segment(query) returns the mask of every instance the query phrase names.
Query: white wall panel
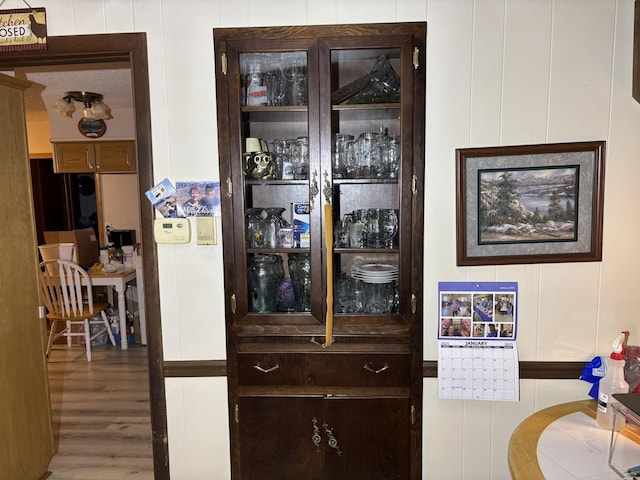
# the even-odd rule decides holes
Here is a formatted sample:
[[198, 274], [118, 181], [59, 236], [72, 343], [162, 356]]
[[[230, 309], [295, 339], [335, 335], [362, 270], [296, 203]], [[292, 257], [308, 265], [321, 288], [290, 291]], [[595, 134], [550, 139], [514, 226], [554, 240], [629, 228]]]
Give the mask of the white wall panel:
[[537, 352], [538, 360], [551, 361], [579, 361], [585, 359], [594, 351], [598, 308], [598, 292], [600, 263], [551, 264], [541, 267], [540, 312], [538, 322], [539, 326]]
[[226, 382], [223, 378], [197, 378], [181, 379], [169, 378], [166, 382], [166, 392], [168, 412], [168, 426], [169, 436], [178, 440], [170, 446], [169, 462], [171, 471], [171, 478], [183, 480], [227, 480], [231, 478], [229, 459], [230, 451], [227, 409]]
[[518, 311], [517, 340], [519, 357], [520, 361], [531, 361], [538, 360], [537, 356], [539, 331], [540, 289], [540, 265], [512, 265], [510, 266], [503, 266], [498, 269], [497, 281], [514, 281], [518, 283], [519, 294], [517, 307]]
[[[532, 1], [524, 0], [508, 0], [505, 9], [505, 33], [503, 95], [502, 101], [503, 109], [501, 145], [544, 143], [546, 139], [548, 104], [548, 88], [551, 35], [551, 0]], [[485, 28], [491, 28], [488, 24]]]
[[[169, 131], [167, 121], [168, 116], [167, 103], [167, 84], [165, 78], [165, 73], [167, 69], [164, 51], [162, 20], [162, 4], [156, 0], [136, 0], [133, 5], [134, 32], [146, 32], [149, 70], [149, 85], [151, 120], [153, 159], [153, 165], [155, 180], [158, 181], [171, 176], [170, 167]], [[160, 282], [162, 283], [163, 276], [161, 275]]]
[[460, 456], [462, 467], [462, 478], [494, 478], [491, 471], [491, 454], [492, 446], [491, 442], [478, 440], [487, 438], [487, 434], [492, 430], [494, 406], [498, 408], [501, 404], [487, 401], [454, 401], [461, 403], [463, 431], [460, 444]]
[[[219, 246], [197, 246], [195, 237], [196, 219], [191, 218], [192, 240], [190, 244], [177, 247], [175, 252], [176, 258], [176, 291], [178, 315], [175, 328], [179, 329], [179, 337], [165, 337], [163, 341], [167, 360], [201, 360], [226, 358], [224, 303], [222, 272], [223, 268], [222, 251]], [[207, 269], [201, 269], [200, 265], [206, 265]], [[216, 224], [221, 218], [216, 217]], [[193, 274], [199, 270], [198, 276]]]
[[[182, 2], [163, 2], [162, 15], [163, 53], [167, 67], [165, 71], [165, 78], [167, 90], [168, 126], [170, 134], [171, 175], [173, 180], [218, 180], [216, 119], [212, 29], [219, 21], [216, 2], [197, 2], [197, 15], [188, 15]], [[180, 20], [187, 15], [188, 21]]]
[[592, 0], [578, 1], [555, 2], [553, 10], [550, 85], [549, 133], [547, 142], [559, 142], [604, 139], [608, 132], [611, 85], [611, 72], [614, 34], [614, 15], [615, 3], [611, 1]]
[[[46, 7], [47, 29], [47, 35], [52, 36], [69, 35], [76, 34], [74, 26], [75, 17], [73, 7], [74, 0], [43, 0], [38, 2], [37, 7]], [[22, 0], [13, 0], [14, 6], [9, 4], [12, 0], [7, 0], [2, 7], [3, 9], [18, 8], [25, 8], [26, 6]], [[94, 33], [102, 33], [100, 32], [91, 32]]]
[[337, 23], [359, 23], [394, 22], [396, 19], [396, 2], [392, 0], [336, 0], [337, 16]]
[[640, 232], [640, 221], [633, 205], [638, 203], [637, 180], [640, 176], [640, 137], [637, 132], [640, 121], [640, 104], [631, 97], [631, 85], [632, 43], [626, 40], [633, 37], [633, 1], [616, 3], [617, 15], [615, 49], [612, 82], [613, 87], [609, 141], [607, 147], [604, 236], [602, 275], [602, 290], [600, 295], [597, 352], [607, 352], [617, 331], [627, 329], [633, 332], [629, 342], [635, 345], [640, 344], [637, 319], [630, 309], [625, 307], [631, 298], [637, 298], [638, 270], [640, 263], [640, 250], [636, 247]]
[[307, 24], [333, 24], [337, 23], [336, 1], [319, 0], [307, 0]]
[[111, 0], [111, 1], [104, 3], [104, 10], [106, 29], [109, 32], [129, 32], [133, 31], [134, 18], [133, 17], [134, 9], [132, 3], [133, 0]]
[[105, 12], [105, 7], [106, 3], [102, 0], [74, 0], [73, 4], [74, 16], [74, 34], [103, 33], [107, 31]]
[[250, 0], [250, 7], [247, 13], [250, 20], [250, 25], [255, 26], [286, 25], [303, 25], [308, 23], [308, 16], [307, 12], [308, 8], [306, 0], [303, 2], [295, 0]]
[[[396, 0], [396, 21], [401, 22], [405, 22], [424, 21], [427, 17], [427, 7], [428, 1], [424, 0]], [[429, 37], [429, 31], [427, 27], [427, 37]]]
[[464, 280], [464, 272], [455, 267], [455, 148], [468, 145], [472, 40], [472, 17], [473, 11], [471, 2], [453, 2], [445, 0], [430, 0], [427, 4], [427, 17], [426, 128], [425, 191], [424, 294], [425, 344], [424, 358], [435, 359], [437, 354], [434, 334], [437, 330], [437, 281]]
[[438, 385], [436, 379], [424, 379], [423, 384], [423, 429], [424, 433], [422, 441], [423, 478], [442, 479], [442, 480], [464, 478], [462, 474], [464, 462], [464, 456], [462, 450], [465, 417], [463, 412], [464, 400], [439, 400], [438, 395]]
[[235, 27], [241, 27], [250, 25], [249, 7], [251, 3], [251, 0], [219, 0], [217, 3], [219, 4], [220, 16], [220, 25], [216, 26]]
[[471, 102], [470, 110], [471, 118], [469, 146], [476, 147], [496, 145], [500, 145], [501, 123], [501, 105], [504, 71], [504, 30], [505, 2], [501, 0], [478, 1], [474, 5], [472, 71]]

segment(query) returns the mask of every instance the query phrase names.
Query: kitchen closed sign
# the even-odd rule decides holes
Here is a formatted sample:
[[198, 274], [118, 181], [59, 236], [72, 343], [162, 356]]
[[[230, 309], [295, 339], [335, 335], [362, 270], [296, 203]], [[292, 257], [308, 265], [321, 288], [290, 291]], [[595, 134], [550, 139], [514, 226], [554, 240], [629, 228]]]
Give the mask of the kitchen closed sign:
[[47, 38], [46, 15], [45, 7], [37, 8], [0, 10], [0, 52], [5, 51], [14, 51], [43, 50], [47, 48]]

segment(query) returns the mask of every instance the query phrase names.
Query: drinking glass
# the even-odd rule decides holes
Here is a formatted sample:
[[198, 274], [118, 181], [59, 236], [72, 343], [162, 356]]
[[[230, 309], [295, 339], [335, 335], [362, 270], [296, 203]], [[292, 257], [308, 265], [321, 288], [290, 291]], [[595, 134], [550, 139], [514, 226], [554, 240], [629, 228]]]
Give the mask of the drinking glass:
[[287, 82], [286, 74], [284, 68], [282, 56], [273, 56], [268, 65], [268, 69], [265, 75], [265, 82], [267, 86], [267, 103], [271, 106], [282, 106], [286, 104]]
[[398, 220], [397, 213], [395, 209], [386, 209], [382, 211], [382, 226], [381, 228], [384, 241], [384, 246], [387, 248], [394, 248], [394, 241], [398, 231]]
[[387, 167], [390, 178], [398, 178], [400, 162], [400, 135], [390, 135], [387, 150]]
[[311, 283], [310, 258], [308, 253], [290, 253], [288, 260], [288, 265], [294, 293], [295, 307], [295, 312], [307, 312], [311, 311], [311, 306], [310, 302], [311, 294]]
[[308, 137], [298, 137], [293, 144], [292, 160], [294, 171], [294, 179], [304, 180], [307, 179], [309, 162], [308, 143]]

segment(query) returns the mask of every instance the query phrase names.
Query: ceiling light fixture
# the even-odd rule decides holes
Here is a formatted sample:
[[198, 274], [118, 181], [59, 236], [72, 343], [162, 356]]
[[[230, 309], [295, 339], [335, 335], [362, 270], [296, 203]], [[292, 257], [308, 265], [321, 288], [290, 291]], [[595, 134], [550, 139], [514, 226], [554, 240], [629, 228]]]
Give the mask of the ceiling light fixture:
[[83, 112], [83, 119], [94, 120], [105, 120], [112, 119], [111, 108], [103, 102], [103, 95], [98, 93], [79, 91], [70, 91], [65, 93], [63, 97], [57, 100], [53, 108], [53, 110], [64, 116], [67, 116], [71, 118], [76, 109], [74, 101], [80, 102], [84, 105]]

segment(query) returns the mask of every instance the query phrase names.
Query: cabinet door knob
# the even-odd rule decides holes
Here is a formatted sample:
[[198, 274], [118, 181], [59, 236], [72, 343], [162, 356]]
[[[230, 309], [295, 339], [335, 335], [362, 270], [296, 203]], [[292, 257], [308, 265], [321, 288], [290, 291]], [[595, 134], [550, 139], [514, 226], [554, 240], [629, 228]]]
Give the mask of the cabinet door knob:
[[257, 364], [252, 367], [261, 372], [266, 374], [274, 371], [280, 368], [279, 364], [277, 364], [272, 367], [266, 369], [261, 366], [260, 364]]
[[390, 368], [388, 364], [384, 364], [381, 368], [377, 369], [372, 368], [369, 364], [364, 364], [363, 367], [366, 370], [375, 374], [378, 374], [383, 372], [389, 369]]

